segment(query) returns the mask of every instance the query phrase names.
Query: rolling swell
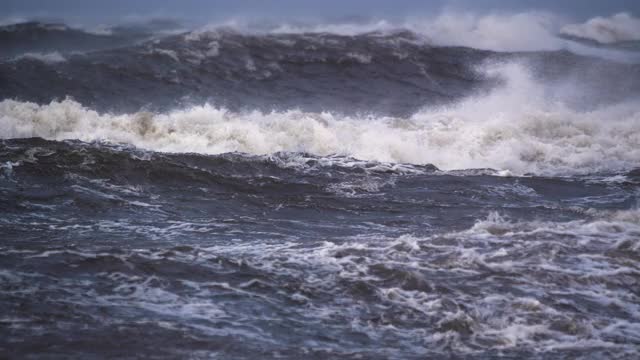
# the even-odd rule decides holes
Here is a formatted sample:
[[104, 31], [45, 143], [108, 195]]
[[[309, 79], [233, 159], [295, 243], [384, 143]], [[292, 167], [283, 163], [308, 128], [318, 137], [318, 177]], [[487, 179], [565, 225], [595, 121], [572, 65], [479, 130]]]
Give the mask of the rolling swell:
[[363, 110], [407, 113], [426, 103], [441, 103], [461, 96], [479, 85], [479, 78], [470, 67], [487, 57], [487, 53], [460, 49], [438, 49], [420, 45], [414, 35], [406, 33], [385, 36], [376, 34], [350, 37], [327, 34], [293, 35], [248, 35], [222, 30], [208, 33], [193, 33], [165, 38], [142, 45], [68, 57], [67, 61], [51, 64], [27, 59], [1, 65], [2, 97], [42, 102], [68, 95], [84, 104], [104, 110], [135, 111], [142, 107], [164, 110], [191, 102], [211, 101], [221, 106], [269, 110], [276, 108], [302, 108], [315, 111], [330, 109], [341, 111]]

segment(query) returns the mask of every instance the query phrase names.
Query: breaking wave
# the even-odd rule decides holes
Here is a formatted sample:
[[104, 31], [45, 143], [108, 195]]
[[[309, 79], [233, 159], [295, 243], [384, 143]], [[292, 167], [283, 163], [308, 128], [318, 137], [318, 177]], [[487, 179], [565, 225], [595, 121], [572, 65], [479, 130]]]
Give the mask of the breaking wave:
[[623, 50], [601, 49], [572, 40], [587, 39], [605, 43], [623, 41], [638, 40], [639, 20], [626, 13], [617, 14], [607, 18], [597, 17], [582, 24], [567, 24], [568, 20], [548, 12], [535, 11], [511, 13], [498, 13], [480, 14], [469, 12], [458, 12], [446, 11], [432, 17], [412, 17], [397, 21], [382, 19], [354, 22], [319, 23], [313, 24], [288, 23], [273, 25], [261, 23], [256, 24], [238, 19], [234, 19], [206, 26], [192, 32], [192, 36], [218, 32], [222, 29], [231, 30], [247, 34], [265, 33], [272, 34], [332, 34], [344, 36], [358, 36], [374, 33], [387, 34], [408, 31], [416, 35], [420, 42], [436, 46], [460, 46], [500, 52], [531, 51], [546, 51], [567, 50], [580, 55], [599, 57], [611, 60], [637, 62], [639, 58]]
[[54, 140], [77, 139], [84, 141], [106, 141], [131, 144], [142, 148], [165, 152], [191, 152], [209, 154], [240, 152], [252, 154], [268, 154], [278, 152], [304, 152], [322, 156], [335, 154], [376, 161], [418, 164], [433, 164], [442, 169], [490, 168], [510, 171], [516, 174], [532, 173], [552, 175], [620, 171], [640, 166], [640, 109], [635, 101], [606, 105], [590, 110], [576, 110], [549, 96], [549, 89], [533, 80], [522, 66], [514, 64], [491, 67], [487, 73], [504, 77], [505, 85], [491, 92], [467, 99], [447, 107], [427, 108], [405, 118], [374, 116], [341, 116], [330, 112], [312, 113], [294, 110], [265, 113], [257, 111], [235, 112], [207, 104], [163, 113], [140, 112], [120, 115], [98, 113], [70, 99], [44, 105], [6, 100], [0, 103], [1, 138], [41, 137]]
[[192, 38], [221, 31], [232, 31], [247, 34], [330, 34], [344, 36], [357, 36], [374, 33], [387, 34], [407, 31], [417, 35], [420, 42], [436, 46], [461, 46], [501, 52], [568, 50], [582, 55], [607, 56], [608, 52], [580, 45], [572, 41], [576, 38], [591, 40], [602, 43], [610, 43], [640, 40], [640, 20], [629, 13], [621, 13], [606, 17], [596, 17], [580, 24], [573, 24], [565, 18], [549, 12], [531, 11], [510, 13], [496, 12], [483, 14], [455, 11], [445, 11], [434, 16], [414, 16], [395, 20], [380, 18], [356, 21], [330, 22], [288, 22], [280, 23], [260, 22], [239, 18], [232, 18], [202, 26], [191, 32], [172, 19], [155, 19], [139, 22], [93, 28], [70, 27], [63, 24], [52, 24], [33, 21], [29, 22], [17, 18], [0, 21], [0, 33], [8, 43], [3, 45], [11, 50], [15, 42], [21, 42], [20, 47], [32, 46], [32, 52], [40, 48], [53, 49], [47, 42], [60, 43], [66, 37], [65, 46], [74, 43], [78, 50], [114, 48], [137, 40], [148, 39], [154, 35], [167, 35], [183, 33]]
[[561, 30], [562, 34], [584, 39], [591, 40], [601, 43], [612, 43], [628, 41], [640, 41], [640, 20], [628, 13], [619, 13], [608, 17], [595, 17], [581, 24], [573, 24], [564, 26]]
[[556, 50], [562, 48], [565, 42], [553, 34], [559, 20], [553, 14], [538, 12], [529, 12], [510, 14], [493, 14], [481, 15], [470, 13], [461, 13], [446, 12], [434, 17], [416, 17], [398, 21], [382, 19], [358, 22], [306, 24], [280, 24], [273, 26], [252, 23], [235, 19], [207, 26], [194, 33], [214, 32], [221, 28], [231, 29], [246, 33], [264, 32], [274, 34], [324, 33], [346, 36], [356, 36], [375, 32], [388, 33], [406, 30], [422, 36], [423, 41], [434, 45], [447, 46], [463, 46], [496, 51]]

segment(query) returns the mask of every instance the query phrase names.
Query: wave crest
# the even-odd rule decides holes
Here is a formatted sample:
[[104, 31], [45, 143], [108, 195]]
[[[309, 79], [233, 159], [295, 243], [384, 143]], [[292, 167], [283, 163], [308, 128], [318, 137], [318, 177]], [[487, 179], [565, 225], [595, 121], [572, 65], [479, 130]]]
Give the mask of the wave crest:
[[565, 41], [554, 36], [560, 20], [553, 14], [540, 12], [525, 12], [510, 14], [491, 14], [481, 15], [470, 13], [445, 12], [433, 17], [415, 17], [397, 21], [381, 19], [359, 22], [304, 24], [281, 23], [276, 26], [258, 25], [234, 19], [221, 23], [208, 25], [187, 35], [187, 39], [197, 39], [207, 34], [214, 34], [222, 29], [244, 33], [295, 34], [332, 34], [346, 36], [356, 36], [374, 33], [388, 34], [403, 31], [414, 33], [420, 37], [420, 41], [441, 46], [463, 46], [486, 50], [505, 51], [555, 50], [564, 48]]
[[56, 140], [77, 139], [85, 141], [104, 140], [125, 143], [148, 149], [167, 152], [191, 152], [213, 154], [236, 152], [267, 154], [278, 152], [304, 152], [322, 156], [336, 154], [374, 161], [419, 164], [433, 164], [442, 169], [494, 168], [514, 173], [567, 174], [621, 171], [640, 166], [640, 110], [635, 101], [604, 106], [590, 111], [577, 111], [547, 96], [548, 89], [534, 81], [521, 65], [510, 64], [489, 69], [487, 73], [504, 77], [506, 85], [488, 94], [464, 100], [453, 106], [422, 110], [407, 118], [340, 116], [329, 112], [312, 113], [295, 110], [266, 113], [255, 111], [238, 113], [207, 104], [160, 114], [145, 112], [119, 115], [101, 114], [70, 100], [41, 105], [7, 100], [0, 103], [1, 138], [40, 137]]
[[561, 34], [594, 41], [601, 43], [612, 43], [628, 41], [640, 41], [640, 19], [634, 17], [630, 14], [626, 13], [619, 13], [608, 17], [595, 17], [581, 24], [573, 24], [564, 26], [561, 30]]

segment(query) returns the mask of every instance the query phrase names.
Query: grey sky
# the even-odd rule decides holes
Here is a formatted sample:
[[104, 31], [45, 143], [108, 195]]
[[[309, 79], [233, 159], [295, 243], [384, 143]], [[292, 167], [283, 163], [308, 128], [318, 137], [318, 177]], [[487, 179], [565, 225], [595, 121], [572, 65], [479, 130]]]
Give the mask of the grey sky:
[[640, 14], [640, 1], [636, 0], [430, 0], [250, 0], [104, 0], [100, 1], [80, 0], [1, 0], [0, 5], [0, 19], [15, 18], [36, 18], [55, 19], [84, 24], [109, 23], [134, 20], [138, 18], [165, 17], [187, 19], [198, 23], [219, 20], [232, 17], [242, 17], [256, 19], [308, 19], [341, 18], [350, 16], [391, 18], [436, 13], [445, 8], [449, 9], [479, 12], [541, 10], [551, 11], [576, 20], [582, 20], [597, 15], [609, 15], [623, 11]]

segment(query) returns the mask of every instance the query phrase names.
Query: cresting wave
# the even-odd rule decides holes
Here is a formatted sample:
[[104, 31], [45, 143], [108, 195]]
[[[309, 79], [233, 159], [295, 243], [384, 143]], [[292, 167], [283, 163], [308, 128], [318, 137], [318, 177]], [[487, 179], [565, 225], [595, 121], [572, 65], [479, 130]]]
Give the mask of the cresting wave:
[[276, 35], [329, 34], [352, 37], [375, 33], [388, 35], [400, 32], [409, 32], [415, 35], [417, 42], [435, 46], [459, 46], [500, 52], [568, 50], [576, 54], [599, 57], [612, 60], [638, 63], [640, 59], [631, 46], [604, 48], [591, 45], [595, 43], [612, 45], [640, 40], [640, 20], [629, 13], [620, 13], [605, 17], [596, 17], [579, 24], [549, 12], [534, 11], [510, 13], [481, 13], [446, 11], [434, 16], [415, 16], [395, 20], [379, 18], [358, 21], [334, 22], [301, 22], [280, 23], [258, 22], [240, 18], [232, 18], [187, 30], [171, 19], [154, 19], [138, 24], [131, 23], [97, 28], [70, 27], [63, 24], [51, 24], [19, 19], [0, 21], [0, 48], [5, 52], [0, 58], [14, 58], [28, 52], [39, 53], [58, 51], [65, 52], [87, 52], [121, 47], [135, 44], [144, 40], [157, 39], [173, 34], [182, 34], [187, 39], [224, 32], [233, 32], [245, 35]]
[[596, 41], [600, 43], [612, 43], [628, 41], [640, 41], [640, 19], [635, 17], [628, 13], [619, 13], [608, 17], [595, 17], [581, 24], [566, 25], [560, 30], [563, 34], [585, 39]]
[[218, 31], [222, 28], [244, 33], [295, 34], [333, 34], [345, 36], [357, 36], [372, 33], [387, 34], [400, 31], [409, 31], [420, 36], [423, 42], [440, 46], [463, 46], [496, 51], [515, 51], [554, 50], [563, 48], [564, 41], [556, 37], [554, 33], [560, 21], [558, 17], [552, 14], [539, 12], [528, 12], [509, 14], [489, 14], [481, 15], [472, 13], [444, 12], [434, 17], [413, 17], [398, 21], [383, 19], [375, 19], [357, 22], [315, 23], [298, 24], [286, 23], [273, 26], [237, 19], [211, 24], [195, 31], [194, 34], [204, 34]]
[[432, 164], [444, 170], [479, 168], [506, 170], [514, 174], [567, 175], [627, 170], [640, 166], [640, 108], [635, 100], [603, 106], [587, 111], [578, 111], [558, 101], [557, 93], [562, 89], [550, 89], [534, 81], [523, 67], [516, 63], [490, 67], [487, 73], [504, 77], [505, 85], [491, 92], [467, 99], [451, 106], [424, 109], [406, 118], [366, 116], [341, 116], [329, 112], [311, 113], [293, 110], [267, 113], [257, 112], [233, 112], [207, 104], [159, 114], [144, 112], [123, 115], [101, 114], [69, 99], [44, 105], [6, 100], [0, 103], [0, 138], [40, 137], [55, 140], [71, 139], [124, 143], [147, 149], [164, 152], [191, 152], [207, 154], [238, 152], [253, 154], [269, 154], [277, 152], [303, 152], [321, 156], [338, 154], [364, 160], [418, 164]]
[[597, 57], [614, 61], [636, 63], [640, 62], [640, 57], [632, 51], [633, 47], [611, 48], [592, 47], [593, 43], [610, 44], [639, 40], [637, 30], [640, 25], [640, 20], [627, 13], [621, 13], [606, 17], [595, 17], [583, 23], [574, 24], [570, 21], [552, 13], [536, 11], [509, 13], [496, 13], [480, 14], [469, 12], [444, 11], [436, 16], [416, 16], [397, 21], [382, 19], [374, 19], [369, 21], [307, 24], [255, 24], [245, 20], [233, 19], [208, 25], [189, 33], [189, 37], [216, 33], [223, 29], [249, 34], [332, 34], [344, 36], [360, 36], [373, 33], [388, 34], [401, 31], [407, 31], [415, 35], [422, 43], [437, 46], [459, 46], [501, 52], [513, 52], [550, 51], [567, 50], [579, 55]]
[[640, 40], [638, 31], [640, 20], [629, 13], [620, 13], [607, 17], [595, 17], [583, 23], [574, 24], [570, 21], [552, 13], [536, 11], [509, 13], [496, 13], [480, 14], [469, 12], [444, 11], [436, 16], [416, 16], [397, 21], [385, 19], [375, 19], [357, 22], [313, 23], [280, 23], [275, 25], [267, 23], [255, 23], [241, 19], [231, 19], [205, 26], [193, 32], [194, 35], [214, 32], [224, 29], [250, 34], [262, 33], [279, 34], [314, 34], [323, 33], [350, 36], [356, 36], [374, 32], [389, 33], [405, 30], [421, 35], [427, 43], [440, 46], [462, 46], [497, 51], [531, 51], [556, 50], [568, 48], [574, 49], [567, 40], [557, 36], [562, 35], [605, 43], [613, 43], [627, 41]]

